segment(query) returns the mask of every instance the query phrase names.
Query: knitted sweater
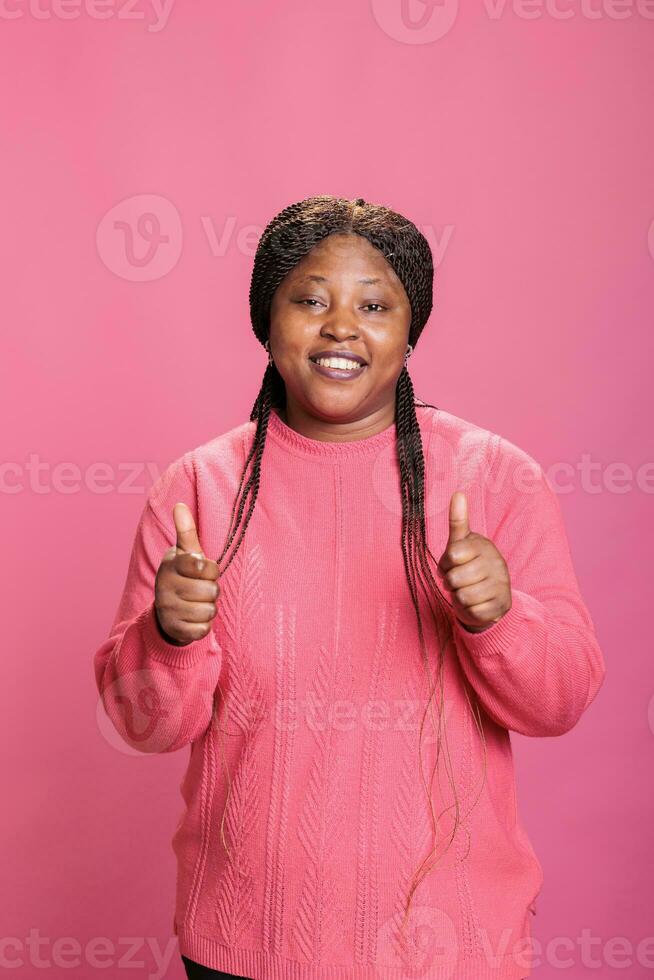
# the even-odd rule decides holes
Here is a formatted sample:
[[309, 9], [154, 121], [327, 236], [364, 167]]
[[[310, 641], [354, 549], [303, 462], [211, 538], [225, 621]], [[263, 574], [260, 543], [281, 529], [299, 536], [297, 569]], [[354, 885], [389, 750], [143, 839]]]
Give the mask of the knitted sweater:
[[[402, 507], [395, 424], [361, 441], [329, 442], [311, 439], [290, 428], [273, 409], [270, 416], [257, 501], [241, 547], [221, 577], [218, 610], [209, 635], [182, 648], [165, 642], [155, 619], [153, 583], [162, 556], [175, 540], [172, 505], [183, 500], [193, 512], [204, 553], [215, 558], [221, 553], [255, 424], [249, 421], [180, 456], [153, 484], [138, 524], [124, 589], [109, 636], [93, 657], [96, 679], [106, 713], [124, 741], [145, 753], [189, 750], [188, 766], [180, 790], [185, 805], [172, 840], [177, 866], [174, 928], [181, 953], [214, 969], [260, 980], [327, 980], [399, 978], [412, 969], [426, 980], [520, 980], [530, 974], [530, 923], [544, 875], [518, 815], [510, 730], [529, 736], [561, 736], [575, 725], [602, 685], [605, 667], [591, 619], [580, 595], [557, 498], [538, 462], [508, 440], [441, 409], [417, 406], [425, 460], [425, 518], [429, 548], [438, 559], [448, 540], [448, 506], [455, 489], [467, 494], [470, 529], [491, 538], [509, 566], [513, 605], [497, 623], [480, 633], [467, 632], [447, 605], [440, 760], [431, 790], [434, 825], [426, 785], [436, 760], [439, 696], [433, 697], [422, 735], [422, 775], [418, 756], [419, 732], [429, 687], [401, 551]], [[422, 621], [432, 683], [439, 687], [437, 635], [426, 599], [420, 597]], [[399, 929], [414, 876], [436, 843], [438, 861], [418, 883], [403, 933]]]

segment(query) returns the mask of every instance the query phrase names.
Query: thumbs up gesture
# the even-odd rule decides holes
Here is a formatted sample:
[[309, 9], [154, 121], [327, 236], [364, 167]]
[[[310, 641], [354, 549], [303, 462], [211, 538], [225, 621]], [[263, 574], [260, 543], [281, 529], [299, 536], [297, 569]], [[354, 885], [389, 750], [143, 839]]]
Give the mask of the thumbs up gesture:
[[185, 503], [176, 503], [173, 509], [173, 517], [176, 530], [176, 544], [165, 553], [158, 570], [155, 581], [155, 610], [160, 630], [167, 641], [176, 645], [183, 646], [208, 634], [217, 611], [216, 603], [220, 590], [218, 582], [219, 570], [217, 563], [205, 556], [201, 546], [191, 511]]
[[469, 632], [481, 632], [499, 620], [512, 606], [509, 571], [503, 557], [490, 539], [469, 529], [467, 499], [463, 491], [456, 491], [451, 497], [449, 511], [449, 535], [446, 547], [438, 562], [442, 585], [451, 593], [454, 612], [457, 618]]

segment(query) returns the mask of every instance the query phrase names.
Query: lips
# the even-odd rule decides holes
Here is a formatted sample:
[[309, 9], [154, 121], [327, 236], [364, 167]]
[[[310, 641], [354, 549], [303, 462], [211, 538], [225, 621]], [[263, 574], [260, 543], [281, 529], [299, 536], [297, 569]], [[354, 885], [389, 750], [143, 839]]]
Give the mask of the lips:
[[315, 362], [317, 359], [324, 358], [337, 357], [353, 361], [361, 365], [366, 365], [367, 361], [361, 356], [351, 351], [335, 350], [321, 350], [309, 356], [309, 359]]
[[313, 370], [324, 377], [340, 382], [349, 382], [361, 376], [367, 365], [351, 361], [353, 366], [348, 368], [333, 368], [314, 361], [310, 358], [310, 362], [313, 366]]

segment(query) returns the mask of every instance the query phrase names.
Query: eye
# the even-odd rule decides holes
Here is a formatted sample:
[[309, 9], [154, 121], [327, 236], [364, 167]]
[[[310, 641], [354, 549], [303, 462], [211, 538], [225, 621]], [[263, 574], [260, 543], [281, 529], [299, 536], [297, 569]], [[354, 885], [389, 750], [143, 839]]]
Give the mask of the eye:
[[[384, 308], [381, 304], [372, 302], [374, 303], [365, 304], [365, 307], [375, 306], [379, 308], [380, 312], [387, 308]], [[374, 311], [372, 312], [376, 312], [378, 311]]]

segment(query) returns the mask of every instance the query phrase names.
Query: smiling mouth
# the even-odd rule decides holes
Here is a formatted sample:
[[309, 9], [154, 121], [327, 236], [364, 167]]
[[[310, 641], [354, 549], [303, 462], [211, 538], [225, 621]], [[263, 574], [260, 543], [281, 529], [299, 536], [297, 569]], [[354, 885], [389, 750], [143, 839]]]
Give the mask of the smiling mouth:
[[322, 362], [324, 366], [335, 368], [340, 368], [347, 369], [351, 366], [355, 367], [366, 366], [366, 362], [353, 357], [348, 354], [334, 354], [330, 355], [321, 355], [308, 356], [313, 363], [318, 363]]
[[360, 376], [366, 368], [367, 364], [361, 364], [349, 358], [326, 358], [316, 359], [309, 356], [309, 360], [312, 364], [317, 372], [326, 377], [334, 379], [348, 379]]

